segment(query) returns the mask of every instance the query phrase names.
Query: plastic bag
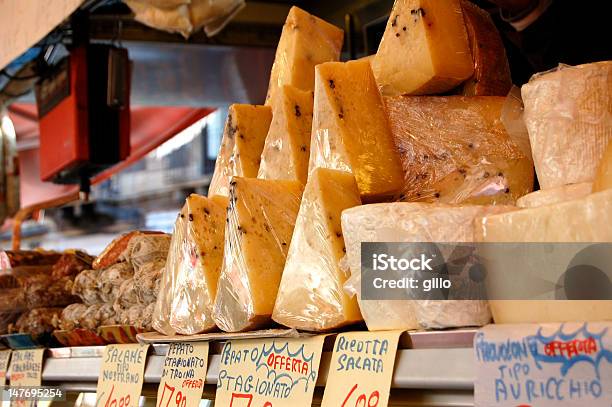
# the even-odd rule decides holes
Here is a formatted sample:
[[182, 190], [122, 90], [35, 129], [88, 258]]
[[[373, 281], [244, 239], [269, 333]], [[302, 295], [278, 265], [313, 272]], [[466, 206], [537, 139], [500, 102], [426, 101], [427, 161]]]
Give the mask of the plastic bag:
[[515, 200], [533, 190], [533, 163], [528, 151], [527, 134], [515, 127], [509, 134], [501, 120], [502, 111], [506, 111], [507, 122], [513, 124], [513, 120], [520, 112], [519, 100], [491, 96], [466, 97], [462, 96], [432, 97], [412, 96], [384, 97], [393, 136], [397, 146], [404, 171], [404, 188], [396, 198], [400, 201], [436, 202], [458, 204], [514, 204]]
[[593, 187], [593, 183], [580, 183], [544, 190], [539, 190], [528, 194], [518, 199], [516, 205], [521, 208], [530, 208], [554, 204], [584, 197], [588, 195], [592, 192]]
[[576, 66], [560, 65], [558, 69], [534, 75], [521, 89], [522, 96], [525, 106], [525, 122], [527, 126], [538, 180], [542, 189], [547, 189], [574, 183], [593, 182], [599, 161], [612, 137], [612, 61], [606, 61]]
[[[442, 242], [457, 243], [474, 241], [473, 221], [476, 217], [492, 213], [501, 213], [516, 209], [510, 206], [480, 206], [476, 205], [454, 206], [439, 204], [407, 203], [388, 203], [362, 206], [345, 210], [342, 215], [342, 228], [347, 249], [347, 257], [352, 276], [349, 285], [359, 294], [359, 280], [361, 273], [361, 242]], [[476, 290], [478, 283], [472, 282], [473, 287], [468, 284], [458, 286], [454, 283], [449, 295], [449, 300], [364, 300], [358, 295], [360, 309], [369, 330], [435, 328], [470, 326], [482, 326], [490, 321], [490, 313], [486, 300], [453, 300], [453, 298], [465, 298], [466, 290]], [[466, 274], [470, 268], [466, 265], [458, 276], [456, 281], [467, 281]]]

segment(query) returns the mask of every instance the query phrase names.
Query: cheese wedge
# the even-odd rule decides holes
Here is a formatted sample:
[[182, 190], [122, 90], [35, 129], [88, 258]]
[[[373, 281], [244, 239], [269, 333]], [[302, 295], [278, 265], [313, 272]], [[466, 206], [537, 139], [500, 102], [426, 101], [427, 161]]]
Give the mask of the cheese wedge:
[[593, 183], [579, 183], [545, 190], [541, 190], [530, 193], [518, 199], [516, 205], [521, 208], [530, 208], [554, 204], [572, 200], [582, 198], [588, 195], [592, 192], [593, 187]]
[[367, 202], [387, 198], [400, 189], [402, 185], [402, 171], [400, 161], [389, 130], [388, 124], [370, 66], [367, 60], [343, 62], [332, 62], [319, 65], [315, 68], [315, 95], [309, 172], [318, 167], [336, 169], [354, 173], [363, 200]]
[[473, 75], [474, 68], [460, 0], [397, 0], [394, 4], [384, 34], [373, 62], [373, 68], [377, 82], [383, 94], [390, 95], [413, 94], [417, 95], [441, 93], [450, 90]]
[[404, 187], [397, 199], [404, 201], [487, 204], [513, 204], [518, 198], [533, 190], [533, 166], [529, 152], [524, 149], [526, 134], [508, 135], [500, 118], [505, 98], [492, 96], [468, 97], [456, 96], [438, 97], [399, 96], [395, 97], [384, 97], [392, 133], [399, 151], [404, 171]]
[[[612, 242], [612, 189], [591, 194], [583, 198], [551, 205], [521, 210], [515, 212], [495, 215], [489, 215], [475, 221], [475, 233], [477, 241], [486, 242]], [[490, 302], [493, 317], [496, 323], [528, 323], [582, 321], [597, 321], [610, 320], [612, 313], [612, 301], [527, 300], [498, 300]], [[499, 274], [492, 265], [486, 264], [489, 279], [503, 279], [509, 277]]]
[[462, 86], [462, 94], [468, 96], [506, 96], [512, 87], [512, 83], [508, 61], [506, 55], [505, 48], [500, 35], [489, 14], [468, 0], [462, 0], [461, 4], [474, 65], [474, 73]]
[[598, 165], [608, 144], [612, 138], [612, 60], [576, 66], [560, 66], [557, 70], [536, 75], [526, 84], [522, 86], [521, 91], [525, 107], [524, 119], [528, 130], [538, 180], [542, 189], [547, 189], [574, 183], [593, 182]]
[[176, 222], [166, 267], [165, 272], [170, 274], [174, 286], [171, 301], [170, 324], [176, 333], [185, 334], [194, 334], [215, 329], [215, 324], [212, 318], [212, 310], [217, 290], [217, 286], [223, 258], [223, 250], [226, 212], [228, 198], [220, 196], [208, 198], [192, 193], [186, 200], [185, 204]]
[[283, 85], [291, 85], [303, 90], [314, 90], [314, 67], [322, 62], [335, 61], [339, 59], [343, 41], [343, 30], [312, 15], [297, 7], [293, 6], [290, 10], [284, 25], [282, 31], [271, 72], [268, 91], [266, 99], [266, 105], [274, 106]]
[[[347, 250], [348, 264], [353, 278], [360, 282], [361, 270], [361, 242], [474, 242], [474, 233], [472, 223], [476, 217], [492, 213], [500, 213], [515, 209], [509, 206], [483, 206], [477, 205], [453, 206], [442, 204], [402, 203], [381, 203], [361, 206], [345, 210], [342, 214], [342, 228]], [[358, 296], [360, 310], [369, 330], [436, 328], [484, 325], [490, 321], [490, 313], [486, 301], [480, 300], [375, 300], [365, 300]], [[460, 293], [455, 294], [451, 291], [449, 298], [462, 297]], [[469, 272], [466, 268], [462, 273]]]
[[597, 192], [612, 188], [612, 141], [609, 143], [605, 153], [601, 160], [597, 171], [595, 180], [593, 186], [593, 192]]
[[273, 118], [266, 139], [261, 158], [261, 162], [257, 178], [266, 179], [276, 179], [297, 180], [305, 185], [307, 179], [314, 96], [312, 91], [304, 91], [285, 84], [280, 90], [279, 101], [273, 108]]
[[229, 183], [232, 176], [256, 177], [259, 169], [261, 154], [265, 140], [272, 118], [272, 112], [270, 107], [244, 104], [234, 104], [230, 106], [219, 152], [217, 158], [213, 175], [208, 192], [208, 196], [218, 195], [229, 196]]
[[310, 176], [305, 188], [279, 290], [272, 317], [274, 321], [289, 327], [309, 331], [325, 331], [362, 321], [361, 315], [355, 298], [350, 298], [343, 292], [343, 286], [348, 276], [340, 269], [339, 264], [346, 251], [342, 234], [340, 218], [342, 211], [361, 204], [358, 188], [353, 175], [349, 173], [330, 169], [316, 168]]
[[218, 284], [213, 313], [213, 317], [218, 327], [227, 332], [242, 331], [259, 327], [269, 324], [299, 208], [303, 187], [298, 181], [274, 180], [234, 177], [230, 186], [230, 195], [225, 234], [224, 260]]

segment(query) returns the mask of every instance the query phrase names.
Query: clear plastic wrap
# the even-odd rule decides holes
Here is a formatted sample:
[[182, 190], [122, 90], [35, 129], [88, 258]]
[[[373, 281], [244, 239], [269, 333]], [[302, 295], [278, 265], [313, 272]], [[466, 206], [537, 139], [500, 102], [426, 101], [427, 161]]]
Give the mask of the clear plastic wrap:
[[164, 273], [164, 284], [169, 294], [159, 298], [153, 318], [156, 326], [170, 326], [174, 332], [182, 334], [194, 334], [212, 330], [217, 328], [211, 314], [217, 290], [217, 285], [223, 259], [223, 249], [228, 199], [221, 196], [208, 197], [192, 194], [187, 199], [175, 223], [170, 253]]
[[136, 273], [139, 269], [148, 264], [160, 261], [165, 261], [170, 247], [171, 235], [167, 234], [145, 234], [141, 233], [134, 236], [129, 242], [123, 255], [123, 259], [131, 264]]
[[489, 13], [467, 0], [460, 0], [474, 65], [474, 74], [461, 87], [461, 94], [468, 96], [506, 96], [512, 86], [510, 70], [503, 42], [499, 33]]
[[[488, 214], [501, 213], [514, 210], [513, 206], [481, 206], [477, 205], [455, 206], [440, 204], [406, 203], [385, 203], [381, 204], [366, 205], [345, 210], [342, 215], [342, 229], [346, 244], [348, 264], [352, 275], [350, 283], [353, 291], [360, 292], [359, 288], [361, 271], [361, 242], [440, 242], [457, 243], [474, 241], [473, 219]], [[471, 326], [480, 326], [489, 322], [491, 315], [486, 301], [474, 300], [452, 300], [461, 296], [460, 290], [469, 288], [460, 286], [454, 291], [454, 284], [447, 300], [362, 300], [358, 294], [359, 306], [369, 330], [436, 328]], [[459, 277], [463, 280], [470, 267], [465, 267]]]
[[113, 240], [92, 263], [92, 268], [97, 270], [109, 267], [112, 265], [126, 260], [128, 247], [130, 242], [133, 238], [145, 235], [161, 235], [168, 236], [162, 232], [150, 231], [133, 231], [121, 235]]
[[213, 317], [218, 327], [227, 332], [235, 332], [265, 326], [271, 322], [271, 316], [300, 204], [303, 188], [302, 184], [296, 181], [254, 179], [234, 177], [231, 183], [230, 195], [225, 233], [224, 257], [213, 310]]
[[314, 69], [316, 65], [326, 62], [339, 60], [343, 42], [344, 31], [337, 27], [323, 20], [312, 15], [294, 5], [290, 10], [286, 19], [276, 51], [275, 57], [271, 72], [268, 91], [266, 99], [266, 105], [274, 106], [278, 101], [280, 90], [285, 85], [290, 85], [303, 90], [314, 90]]
[[523, 85], [521, 90], [525, 108], [525, 121], [528, 129], [538, 180], [542, 189], [547, 189], [574, 183], [593, 182], [598, 164], [612, 136], [612, 61], [606, 61], [576, 66], [561, 65], [555, 70], [534, 75], [527, 84]]
[[356, 300], [347, 296], [342, 289], [348, 275], [338, 266], [345, 252], [340, 216], [343, 210], [361, 204], [359, 192], [353, 174], [334, 170], [317, 168], [310, 176], [303, 195], [292, 239], [277, 296], [272, 317], [274, 321], [292, 328], [310, 331], [326, 331], [355, 323], [362, 320]]
[[265, 142], [261, 156], [261, 161], [258, 173], [258, 178], [265, 179], [277, 179], [296, 180], [305, 184], [307, 179], [310, 148], [310, 140], [312, 125], [314, 95], [312, 91], [304, 91], [289, 85], [285, 85], [279, 89], [279, 102], [272, 106], [273, 112], [273, 118]]
[[380, 96], [368, 60], [358, 60], [344, 63], [331, 62], [318, 65], [315, 69], [315, 94], [309, 172], [319, 167], [339, 170], [354, 173], [363, 202], [387, 199], [401, 189], [403, 172], [390, 130]]
[[508, 133], [501, 119], [504, 108], [512, 109], [505, 97], [487, 96], [466, 97], [462, 96], [431, 97], [413, 96], [384, 97], [392, 133], [398, 148], [404, 171], [404, 187], [396, 200], [406, 201], [439, 202], [453, 204], [514, 204], [515, 200], [533, 190], [533, 164], [528, 151], [526, 134], [519, 131]]
[[[612, 189], [594, 193], [582, 198], [543, 207], [525, 209], [510, 213], [485, 216], [475, 221], [475, 234], [478, 242], [557, 242], [561, 243], [578, 242], [594, 243], [599, 242], [612, 242]], [[610, 320], [612, 313], [612, 301], [587, 301], [547, 300], [543, 301], [527, 300], [500, 300], [490, 302], [493, 317], [496, 323], [530, 323], [580, 321], [597, 321]], [[496, 279], [495, 265], [485, 264], [488, 271], [488, 280]]]
[[450, 90], [472, 76], [474, 67], [460, 0], [396, 0], [394, 4], [375, 58], [372, 64], [377, 82], [383, 94], [391, 96], [406, 94], [420, 95], [442, 93]]
[[593, 183], [580, 183], [544, 190], [539, 190], [528, 194], [518, 199], [516, 205], [521, 208], [529, 208], [555, 204], [558, 203], [572, 200], [582, 198], [592, 193]]
[[593, 186], [593, 191], [597, 192], [612, 188], [612, 139], [608, 144], [607, 148], [604, 155], [600, 161]]
[[208, 196], [220, 195], [228, 197], [229, 193], [229, 183], [232, 176], [251, 177], [256, 177], [259, 169], [262, 151], [272, 118], [272, 109], [268, 106], [264, 106], [241, 104], [232, 104], [229, 109], [219, 152], [216, 161], [215, 168], [208, 192]]

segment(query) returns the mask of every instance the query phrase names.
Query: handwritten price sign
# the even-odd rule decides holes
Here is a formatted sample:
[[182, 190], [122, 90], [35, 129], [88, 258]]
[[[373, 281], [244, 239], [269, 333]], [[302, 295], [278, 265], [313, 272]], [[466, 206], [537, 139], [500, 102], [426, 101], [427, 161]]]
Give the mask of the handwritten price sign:
[[138, 407], [141, 392], [144, 379], [144, 372], [148, 345], [134, 344], [126, 344], [122, 345], [109, 345], [105, 348], [97, 386], [96, 407]]
[[386, 407], [388, 402], [390, 388], [398, 342], [402, 331], [389, 331], [385, 332], [355, 332], [340, 334], [336, 338], [325, 390], [322, 402], [322, 407]]
[[[10, 364], [10, 385], [15, 387], [34, 386], [40, 386], [41, 384], [44, 349], [32, 349], [28, 350], [19, 350], [13, 351]], [[33, 405], [34, 402], [29, 400], [16, 400], [11, 402], [11, 407], [27, 407]]]
[[217, 387], [215, 405], [221, 407], [306, 407], [311, 405], [318, 372], [324, 336], [294, 339], [261, 339], [228, 341], [222, 350]]
[[206, 341], [196, 343], [175, 343], [171, 344], [165, 359], [161, 380], [158, 390], [157, 401], [157, 407], [197, 407], [201, 399], [207, 368], [209, 345]]
[[612, 322], [603, 323], [567, 323], [500, 325], [489, 325], [479, 330], [475, 336], [474, 347], [477, 371], [475, 386], [475, 405], [491, 407], [500, 406], [536, 406], [540, 407], [559, 406], [612, 406]]
[[9, 359], [10, 361], [11, 350], [0, 350], [0, 387], [4, 385], [5, 385], [6, 379], [6, 374], [8, 367]]

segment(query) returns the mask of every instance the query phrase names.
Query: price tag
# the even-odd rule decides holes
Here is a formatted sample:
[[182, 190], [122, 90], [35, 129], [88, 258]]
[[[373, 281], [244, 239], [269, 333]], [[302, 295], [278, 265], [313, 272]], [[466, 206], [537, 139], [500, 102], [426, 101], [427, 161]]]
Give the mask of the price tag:
[[489, 325], [479, 330], [474, 339], [474, 351], [476, 363], [475, 405], [488, 407], [505, 406], [536, 406], [540, 407], [559, 406], [603, 406], [610, 407], [612, 403], [612, 380], [612, 322], [600, 323], [565, 323], [501, 325]]
[[9, 359], [10, 361], [11, 350], [0, 350], [0, 386], [1, 386], [5, 385], [6, 381], [6, 375], [8, 367]]
[[224, 346], [221, 355], [215, 403], [216, 407], [310, 407], [317, 378], [323, 343], [325, 336], [314, 336], [307, 338], [283, 338], [228, 341]]
[[208, 342], [197, 342], [193, 343], [171, 343], [164, 364], [157, 396], [157, 407], [198, 407], [201, 399], [206, 375], [209, 347]]
[[[40, 386], [42, 377], [43, 356], [46, 349], [41, 348], [37, 349], [21, 350], [16, 350], [12, 352], [11, 360], [9, 369], [10, 375], [10, 385], [15, 387], [32, 386]], [[10, 402], [12, 407], [25, 407], [33, 405], [33, 400], [18, 400]]]
[[148, 345], [138, 344], [123, 344], [119, 345], [107, 345], [104, 350], [102, 364], [98, 380], [96, 395], [96, 407], [138, 407], [141, 392], [144, 379], [144, 372]]
[[339, 334], [336, 339], [321, 407], [383, 407], [387, 406], [399, 338], [403, 331], [386, 331], [384, 332], [354, 332]]

